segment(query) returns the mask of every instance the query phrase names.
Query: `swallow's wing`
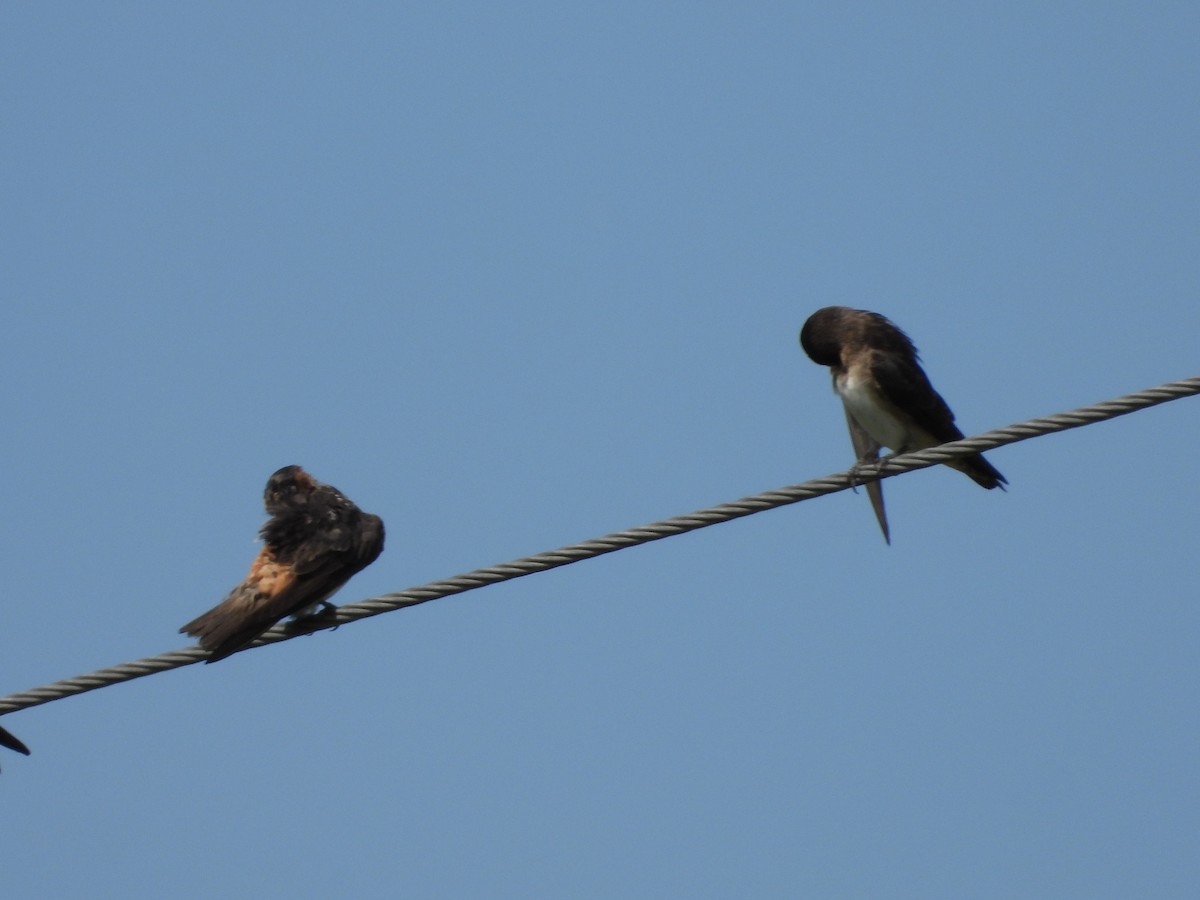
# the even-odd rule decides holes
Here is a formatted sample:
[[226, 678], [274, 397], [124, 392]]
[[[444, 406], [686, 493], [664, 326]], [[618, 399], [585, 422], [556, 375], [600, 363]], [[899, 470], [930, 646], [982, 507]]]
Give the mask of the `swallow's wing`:
[[30, 750], [17, 738], [5, 729], [0, 727], [0, 745], [12, 750], [26, 755], [30, 755]]
[[351, 575], [337, 556], [327, 557], [322, 566], [311, 565], [307, 573], [301, 574], [290, 564], [281, 562], [265, 547], [255, 562], [247, 579], [232, 590], [222, 603], [182, 628], [181, 631], [197, 638], [201, 646], [211, 652], [208, 662], [220, 660], [245, 647], [282, 619], [320, 602], [337, 590]]
[[[947, 403], [933, 387], [914, 355], [910, 357], [893, 353], [874, 353], [870, 361], [871, 372], [879, 386], [880, 394], [902, 415], [909, 419], [916, 428], [932, 441], [927, 446], [959, 440], [965, 436], [955, 423], [955, 418]], [[979, 453], [948, 460], [946, 465], [963, 472], [984, 488], [1002, 487], [1008, 481]], [[919, 445], [908, 449], [924, 449]]]
[[348, 580], [376, 559], [382, 551], [384, 535], [382, 520], [376, 516], [359, 513], [356, 508], [351, 515], [340, 518], [339, 524], [325, 529], [296, 547], [290, 561], [265, 568], [242, 628], [226, 642], [229, 654], [240, 648], [286, 617], [296, 615], [325, 601], [345, 585]]
[[[859, 464], [878, 460], [880, 445], [861, 427], [848, 410], [844, 410], [853, 447]], [[864, 485], [877, 519], [885, 538], [885, 542], [890, 545], [890, 534], [884, 504], [882, 482], [874, 480]]]
[[221, 604], [185, 626], [181, 631], [198, 638], [202, 647], [212, 652], [208, 662], [220, 660], [245, 647], [281, 620], [323, 602], [345, 584], [352, 576], [378, 557], [383, 545], [383, 525], [379, 517], [362, 514], [360, 522], [324, 530], [296, 546], [287, 561], [279, 559], [269, 546], [262, 549], [246, 580], [235, 588]]
[[915, 357], [893, 353], [872, 353], [869, 362], [871, 374], [883, 398], [938, 444], [960, 439], [964, 436], [956, 426], [954, 415], [942, 397], [935, 390]]
[[296, 573], [276, 558], [269, 547], [264, 547], [256, 558], [246, 579], [232, 590], [221, 603], [181, 628], [181, 632], [197, 638], [202, 647], [211, 652], [209, 662], [224, 658], [251, 642], [286, 614], [286, 609], [276, 613], [279, 598], [287, 596], [288, 589], [296, 579]]

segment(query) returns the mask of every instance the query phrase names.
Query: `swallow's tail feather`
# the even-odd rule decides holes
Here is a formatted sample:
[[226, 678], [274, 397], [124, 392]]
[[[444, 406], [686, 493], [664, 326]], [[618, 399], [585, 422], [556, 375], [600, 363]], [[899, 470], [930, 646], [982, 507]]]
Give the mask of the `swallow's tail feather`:
[[276, 619], [262, 615], [262, 604], [265, 599], [260, 592], [244, 583], [233, 590], [227, 598], [215, 607], [182, 627], [179, 632], [196, 638], [203, 649], [208, 650], [211, 654], [207, 662], [214, 662], [230, 655], [251, 642], [274, 624]]
[[966, 456], [947, 461], [946, 465], [964, 473], [979, 485], [990, 490], [998, 487], [1004, 490], [1004, 486], [1007, 482], [1006, 478], [980, 454]]
[[[858, 458], [853, 469], [852, 481], [860, 468], [865, 465], [877, 465], [881, 446], [858, 422], [846, 407], [845, 415], [853, 447]], [[886, 543], [890, 546], [890, 534], [883, 497], [882, 483], [877, 480], [866, 483], [865, 488]]]
[[866, 483], [865, 488], [886, 542], [890, 546], [890, 533], [884, 504], [881, 481], [875, 481]]

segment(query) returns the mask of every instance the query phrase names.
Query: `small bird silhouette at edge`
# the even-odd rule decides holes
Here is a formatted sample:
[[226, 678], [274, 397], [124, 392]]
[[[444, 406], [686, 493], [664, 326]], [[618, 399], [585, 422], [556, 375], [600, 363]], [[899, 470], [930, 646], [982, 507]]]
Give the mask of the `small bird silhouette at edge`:
[[12, 734], [0, 726], [0, 746], [2, 746], [25, 755], [30, 755], [30, 751], [26, 745]]

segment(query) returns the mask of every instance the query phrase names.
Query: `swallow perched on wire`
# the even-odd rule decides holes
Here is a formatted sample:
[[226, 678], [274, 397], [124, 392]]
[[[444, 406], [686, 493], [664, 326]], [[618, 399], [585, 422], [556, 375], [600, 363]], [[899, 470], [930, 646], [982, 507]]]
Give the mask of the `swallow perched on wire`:
[[181, 628], [181, 632], [197, 638], [202, 648], [210, 651], [209, 664], [244, 648], [285, 617], [311, 615], [319, 605], [333, 610], [327, 599], [382, 553], [385, 528], [380, 517], [364, 512], [332, 486], [320, 483], [299, 466], [282, 467], [269, 478], [264, 494], [264, 506], [270, 518], [259, 530], [264, 546], [251, 566], [248, 576], [218, 605]]
[[7, 748], [26, 755], [30, 755], [30, 750], [17, 738], [5, 729], [0, 726], [0, 745]]
[[[834, 306], [817, 310], [805, 323], [800, 334], [800, 344], [814, 362], [831, 368], [834, 390], [842, 400], [858, 466], [877, 461], [880, 448], [885, 446], [897, 454], [925, 449], [964, 438], [949, 407], [932, 386], [920, 363], [917, 349], [905, 333], [885, 317], [874, 312]], [[979, 453], [948, 460], [945, 464], [964, 473], [986, 489], [1002, 488], [1008, 481]], [[880, 481], [867, 483], [866, 489], [886, 541], [891, 543]]]

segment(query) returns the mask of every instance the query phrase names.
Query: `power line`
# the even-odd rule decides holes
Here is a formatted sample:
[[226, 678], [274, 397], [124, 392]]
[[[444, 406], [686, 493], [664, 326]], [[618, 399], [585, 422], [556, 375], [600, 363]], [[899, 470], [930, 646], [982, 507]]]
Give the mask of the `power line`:
[[[338, 607], [334, 615], [276, 625], [250, 647], [266, 645], [546, 570], [850, 488], [850, 470], [601, 537], [393, 593]], [[981, 452], [1052, 433], [1085, 426], [1200, 393], [1200, 376], [1168, 383], [1089, 406], [1023, 422], [918, 452], [881, 459], [878, 468], [861, 466], [855, 474], [856, 485], [936, 465], [954, 457]], [[195, 646], [119, 665], [0, 698], [0, 714], [16, 711], [152, 674], [204, 661], [209, 653]]]

